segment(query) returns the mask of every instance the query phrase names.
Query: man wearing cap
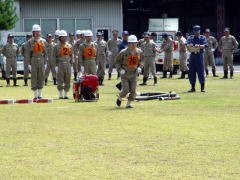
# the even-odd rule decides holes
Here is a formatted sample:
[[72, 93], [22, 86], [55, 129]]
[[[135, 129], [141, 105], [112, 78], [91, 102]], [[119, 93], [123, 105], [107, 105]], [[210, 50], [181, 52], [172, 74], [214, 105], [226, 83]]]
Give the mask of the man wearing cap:
[[130, 35], [128, 39], [128, 47], [122, 50], [119, 54], [116, 59], [116, 66], [121, 75], [121, 79], [122, 89], [116, 102], [117, 106], [121, 106], [121, 103], [122, 99], [126, 97], [129, 92], [128, 100], [127, 103], [126, 108], [132, 108], [131, 102], [135, 99], [136, 95], [136, 91], [137, 79], [138, 74], [141, 73], [142, 69], [141, 70], [142, 66], [143, 57], [142, 52], [141, 50], [137, 48], [137, 37], [134, 35]]
[[144, 42], [141, 47], [142, 51], [143, 51], [144, 63], [143, 83], [139, 85], [147, 85], [146, 83], [148, 79], [149, 73], [150, 70], [154, 78], [154, 84], [157, 84], [156, 68], [155, 64], [156, 46], [154, 42], [150, 40], [150, 34], [147, 32], [145, 32], [144, 35]]
[[77, 39], [74, 46], [74, 61], [73, 65], [74, 73], [74, 80], [76, 80], [79, 72], [81, 71], [81, 67], [78, 56], [80, 47], [83, 43], [85, 43], [84, 31], [78, 30], [76, 32], [76, 37]]
[[10, 34], [9, 33], [7, 40], [7, 44], [3, 46], [2, 50], [2, 54], [6, 57], [6, 77], [7, 87], [11, 86], [10, 85], [10, 75], [12, 69], [12, 76], [14, 84], [14, 86], [18, 86], [17, 83], [17, 62], [16, 58], [19, 53], [19, 49], [17, 44], [14, 43], [14, 36]]
[[235, 37], [231, 35], [230, 34], [230, 30], [229, 28], [225, 28], [224, 35], [220, 40], [219, 43], [219, 49], [222, 54], [223, 63], [224, 77], [223, 75], [222, 79], [227, 79], [228, 77], [228, 65], [230, 69], [230, 78], [233, 78], [234, 73], [233, 62], [233, 52], [237, 49], [238, 45], [238, 43]]
[[27, 42], [32, 38], [32, 34], [27, 34], [26, 37], [26, 42], [24, 42], [21, 48], [21, 54], [22, 54], [24, 58], [24, 63], [23, 61], [24, 65], [24, 78], [23, 76], [24, 82], [24, 86], [28, 86], [28, 82], [29, 74], [30, 73], [28, 65], [26, 61], [26, 54]]
[[163, 70], [163, 74], [162, 78], [167, 78], [167, 72], [169, 71], [170, 73], [169, 78], [172, 78], [173, 70], [172, 54], [173, 48], [173, 41], [169, 36], [167, 33], [163, 33], [162, 35], [164, 40], [163, 41], [163, 42], [160, 49], [160, 53], [164, 52], [164, 59]]
[[70, 32], [69, 35], [69, 39], [68, 43], [71, 44], [71, 45], [73, 48], [76, 42], [75, 39], [75, 36], [73, 32]]
[[206, 38], [208, 45], [205, 49], [204, 53], [204, 57], [205, 65], [206, 76], [208, 76], [209, 72], [208, 74], [208, 65], [210, 64], [212, 68], [212, 71], [213, 77], [219, 77], [216, 74], [216, 67], [215, 63], [214, 52], [217, 48], [218, 44], [217, 40], [212, 36], [210, 36], [210, 29], [206, 29], [204, 33], [204, 35]]
[[52, 37], [52, 35], [50, 34], [47, 35], [46, 49], [48, 58], [47, 65], [45, 72], [45, 86], [46, 86], [48, 81], [48, 77], [50, 72], [51, 71], [54, 83], [54, 85], [57, 85], [56, 79], [56, 75], [55, 66], [53, 62], [53, 52], [54, 46], [55, 46], [57, 45], [53, 42]]
[[200, 35], [200, 27], [199, 25], [195, 25], [193, 28], [193, 31], [194, 35], [192, 35], [188, 38], [186, 43], [187, 45], [188, 50], [192, 53], [190, 54], [189, 71], [189, 80], [191, 85], [191, 89], [187, 92], [195, 92], [196, 76], [196, 74], [198, 74], [198, 78], [201, 85], [201, 92], [205, 92], [205, 86], [204, 67], [203, 51], [207, 46], [207, 41], [205, 37], [206, 36]]
[[179, 62], [180, 62], [179, 66], [181, 73], [182, 71], [181, 77], [177, 78], [180, 79], [185, 79], [185, 75], [188, 74], [187, 57], [187, 55], [186, 40], [183, 36], [182, 32], [180, 31], [179, 30], [176, 34], [177, 39], [179, 46]]
[[157, 37], [157, 33], [153, 32], [152, 32], [150, 36], [150, 40], [154, 41], [156, 44]]
[[[61, 31], [59, 34], [59, 43], [54, 47], [53, 56], [53, 62], [54, 62], [57, 74], [57, 88], [59, 92], [59, 99], [69, 99], [68, 95], [69, 89], [70, 91], [71, 72], [71, 66], [73, 62], [73, 54], [74, 54], [72, 46], [67, 41], [67, 33], [65, 30], [61, 30]], [[64, 91], [64, 96], [63, 93], [63, 89]]]
[[119, 51], [118, 49], [118, 45], [122, 42], [120, 41], [122, 40], [118, 39], [118, 32], [117, 30], [113, 30], [112, 32], [113, 36], [113, 39], [108, 40], [107, 44], [108, 46], [108, 51], [109, 65], [109, 69], [108, 73], [109, 77], [108, 79], [110, 80], [111, 79], [111, 75], [114, 67], [115, 67], [116, 59], [116, 57]]
[[79, 61], [81, 65], [82, 70], [81, 71], [85, 73], [83, 74], [90, 75], [88, 74], [96, 75], [96, 57], [97, 51], [95, 43], [92, 40], [93, 34], [91, 30], [86, 30], [84, 35], [86, 40], [85, 41], [84, 43], [80, 45], [79, 52]]
[[34, 100], [41, 99], [42, 97], [42, 89], [44, 84], [45, 72], [46, 62], [47, 64], [48, 59], [47, 57], [46, 40], [41, 37], [41, 28], [38, 24], [34, 24], [36, 25], [33, 25], [32, 30], [33, 38], [27, 42], [26, 61], [28, 63], [30, 71], [31, 71], [31, 88], [34, 92]]
[[107, 55], [107, 45], [106, 41], [103, 40], [103, 36], [102, 32], [97, 32], [97, 40], [95, 42], [97, 50], [96, 58], [97, 68], [97, 75], [99, 79], [99, 84], [102, 85], [103, 85], [104, 78], [105, 72], [105, 66]]
[[141, 49], [142, 45], [145, 41], [144, 34], [146, 33], [143, 33], [142, 37], [143, 38], [139, 40], [137, 44], [137, 47]]

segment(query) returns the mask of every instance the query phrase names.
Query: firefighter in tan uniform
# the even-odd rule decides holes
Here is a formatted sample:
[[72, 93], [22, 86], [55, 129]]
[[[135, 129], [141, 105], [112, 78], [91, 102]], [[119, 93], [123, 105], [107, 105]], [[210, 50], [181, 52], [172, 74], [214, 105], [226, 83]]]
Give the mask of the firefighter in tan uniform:
[[151, 72], [154, 78], [154, 84], [157, 84], [156, 68], [155, 63], [156, 48], [155, 42], [150, 40], [150, 34], [147, 32], [145, 32], [144, 35], [144, 42], [141, 46], [142, 52], [143, 50], [144, 62], [144, 66], [143, 79], [143, 83], [139, 85], [147, 85], [146, 83], [148, 79], [149, 74], [149, 70]]
[[42, 97], [42, 89], [44, 84], [45, 72], [46, 64], [48, 60], [47, 57], [47, 52], [46, 48], [47, 44], [45, 39], [41, 38], [41, 28], [39, 25], [35, 24], [34, 26], [33, 24], [32, 30], [33, 38], [29, 41], [27, 43], [26, 60], [29, 66], [29, 68], [31, 72], [31, 88], [34, 92], [34, 100], [43, 98]]
[[21, 54], [22, 54], [24, 58], [24, 63], [23, 61], [24, 65], [24, 78], [23, 76], [24, 82], [24, 86], [28, 86], [28, 80], [30, 71], [28, 65], [26, 61], [26, 52], [27, 42], [32, 38], [32, 34], [27, 34], [26, 37], [26, 42], [24, 43], [23, 44], [21, 48]]
[[97, 66], [97, 75], [99, 79], [99, 84], [102, 85], [103, 85], [104, 78], [105, 74], [105, 67], [107, 56], [107, 45], [106, 41], [103, 40], [103, 36], [102, 32], [97, 32], [97, 40], [95, 42], [97, 50], [96, 60]]
[[[74, 54], [72, 46], [67, 41], [67, 35], [66, 31], [62, 30], [61, 30], [59, 34], [59, 43], [54, 47], [53, 56], [53, 61], [56, 66], [57, 78], [57, 88], [59, 92], [59, 99], [69, 99], [68, 95], [69, 89], [70, 91], [71, 72], [71, 68], [73, 61], [73, 54]], [[64, 96], [63, 93], [63, 89], [64, 91]]]
[[10, 85], [10, 75], [12, 69], [12, 76], [14, 84], [14, 86], [18, 86], [17, 83], [17, 62], [16, 58], [19, 53], [19, 49], [17, 44], [14, 43], [14, 36], [10, 34], [9, 33], [7, 40], [7, 44], [3, 46], [2, 50], [2, 54], [6, 57], [6, 77], [7, 87], [11, 86]]
[[209, 73], [208, 72], [208, 65], [210, 64], [212, 68], [212, 71], [213, 77], [219, 77], [216, 74], [216, 67], [215, 63], [214, 52], [217, 48], [218, 44], [217, 40], [212, 36], [210, 36], [210, 29], [206, 29], [204, 34], [208, 43], [208, 45], [205, 49], [204, 54], [205, 67], [206, 75], [207, 77]]
[[48, 78], [50, 71], [51, 71], [54, 83], [54, 85], [57, 85], [56, 79], [56, 75], [55, 66], [53, 62], [53, 50], [56, 45], [53, 41], [52, 39], [52, 35], [50, 34], [48, 34], [47, 37], [46, 49], [48, 58], [47, 65], [45, 72], [45, 85], [47, 85], [48, 79]]
[[118, 46], [121, 42], [120, 38], [119, 40], [118, 37], [118, 33], [120, 33], [116, 30], [114, 30], [112, 31], [113, 37], [113, 39], [108, 40], [107, 45], [108, 45], [108, 49], [109, 65], [109, 70], [108, 72], [109, 78], [107, 79], [111, 80], [111, 77], [114, 66], [115, 68], [116, 61], [116, 57], [118, 54], [119, 53]]
[[78, 56], [79, 52], [80, 46], [85, 42], [84, 31], [78, 30], [77, 29], [76, 34], [77, 39], [74, 46], [74, 61], [73, 65], [74, 75], [74, 80], [76, 80], [79, 72], [81, 71], [81, 67]]
[[96, 75], [96, 57], [97, 51], [95, 43], [92, 40], [93, 34], [91, 30], [86, 30], [84, 35], [86, 40], [80, 47], [79, 52], [79, 61], [81, 65], [81, 71], [85, 73], [83, 74], [90, 75], [88, 74]]
[[185, 75], [189, 73], [188, 72], [189, 69], [187, 65], [187, 53], [186, 40], [183, 36], [182, 32], [180, 31], [179, 30], [176, 34], [177, 39], [179, 46], [179, 68], [182, 73], [180, 77], [177, 79], [185, 79]]
[[219, 49], [222, 54], [223, 63], [224, 77], [223, 75], [222, 79], [227, 79], [228, 77], [228, 65], [230, 69], [230, 78], [233, 78], [234, 71], [233, 64], [233, 52], [237, 49], [238, 45], [238, 43], [234, 36], [230, 35], [230, 30], [229, 28], [225, 28], [224, 35], [220, 40], [219, 43]]
[[146, 33], [143, 33], [142, 37], [143, 38], [139, 40], [137, 44], [137, 47], [141, 49], [142, 45], [145, 41], [144, 34]]
[[142, 54], [142, 50], [138, 49], [137, 46], [137, 37], [134, 35], [130, 35], [128, 39], [128, 48], [123, 49], [119, 54], [116, 59], [116, 66], [119, 71], [121, 75], [121, 79], [122, 89], [116, 102], [117, 106], [121, 106], [121, 103], [122, 99], [126, 97], [129, 92], [128, 100], [127, 103], [126, 108], [132, 108], [131, 102], [135, 99], [136, 95], [137, 77], [139, 73], [141, 73], [142, 64], [143, 58]]
[[56, 30], [55, 33], [54, 42], [56, 45], [59, 41], [59, 36], [60, 30]]
[[169, 71], [170, 73], [169, 78], [172, 78], [173, 70], [172, 54], [173, 48], [173, 41], [169, 36], [167, 33], [163, 33], [162, 35], [164, 40], [161, 46], [160, 53], [163, 52], [164, 52], [164, 56], [163, 73], [163, 77], [161, 78], [167, 78], [167, 72]]
[[75, 39], [75, 37], [74, 33], [70, 32], [69, 35], [69, 39], [68, 43], [71, 44], [71, 45], [73, 48], [76, 42]]

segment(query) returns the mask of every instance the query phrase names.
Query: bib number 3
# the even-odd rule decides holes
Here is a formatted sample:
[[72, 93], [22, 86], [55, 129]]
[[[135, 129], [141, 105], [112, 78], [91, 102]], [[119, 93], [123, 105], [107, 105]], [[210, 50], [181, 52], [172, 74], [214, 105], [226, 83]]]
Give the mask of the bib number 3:
[[85, 50], [85, 57], [87, 58], [91, 58], [95, 57], [95, 52], [93, 47], [86, 47]]

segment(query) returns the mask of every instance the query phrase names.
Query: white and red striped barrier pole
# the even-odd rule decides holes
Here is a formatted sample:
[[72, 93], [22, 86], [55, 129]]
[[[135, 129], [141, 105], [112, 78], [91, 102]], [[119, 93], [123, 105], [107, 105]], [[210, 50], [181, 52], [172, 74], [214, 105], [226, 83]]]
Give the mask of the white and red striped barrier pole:
[[36, 103], [52, 103], [53, 101], [53, 99], [46, 98], [44, 99], [38, 99], [37, 98]]
[[23, 99], [19, 100], [16, 100], [15, 103], [24, 104], [34, 103], [33, 102], [33, 100], [31, 99]]
[[14, 100], [0, 100], [0, 104], [14, 104]]

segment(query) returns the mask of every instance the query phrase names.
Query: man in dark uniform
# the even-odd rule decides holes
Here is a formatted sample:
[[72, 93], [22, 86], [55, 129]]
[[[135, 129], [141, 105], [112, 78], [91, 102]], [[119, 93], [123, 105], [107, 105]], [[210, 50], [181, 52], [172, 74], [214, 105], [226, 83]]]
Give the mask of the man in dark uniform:
[[196, 74], [198, 74], [198, 78], [201, 85], [201, 92], [205, 92], [205, 85], [204, 68], [203, 48], [207, 47], [207, 42], [206, 38], [202, 35], [200, 35], [200, 32], [201, 30], [199, 25], [195, 25], [193, 28], [193, 31], [194, 35], [191, 35], [187, 40], [187, 47], [190, 52], [191, 52], [190, 56], [190, 60], [189, 65], [190, 65], [189, 70], [189, 80], [192, 87], [188, 92], [195, 92], [196, 76]]

